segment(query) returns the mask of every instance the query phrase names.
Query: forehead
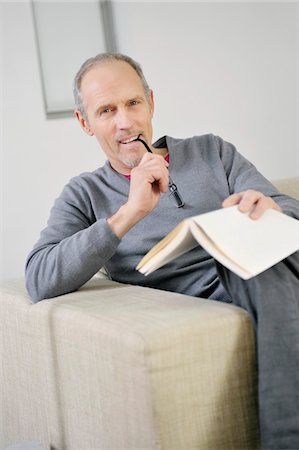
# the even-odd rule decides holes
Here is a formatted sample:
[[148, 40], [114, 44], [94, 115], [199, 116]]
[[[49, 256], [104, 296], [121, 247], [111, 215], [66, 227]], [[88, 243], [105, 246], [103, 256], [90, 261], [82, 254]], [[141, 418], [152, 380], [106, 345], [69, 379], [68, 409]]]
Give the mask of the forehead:
[[142, 82], [137, 73], [129, 64], [124, 61], [106, 61], [98, 64], [91, 69], [83, 76], [81, 84], [81, 94], [85, 103], [89, 104], [95, 101], [110, 101], [118, 99], [120, 100], [124, 98], [142, 94], [145, 94]]

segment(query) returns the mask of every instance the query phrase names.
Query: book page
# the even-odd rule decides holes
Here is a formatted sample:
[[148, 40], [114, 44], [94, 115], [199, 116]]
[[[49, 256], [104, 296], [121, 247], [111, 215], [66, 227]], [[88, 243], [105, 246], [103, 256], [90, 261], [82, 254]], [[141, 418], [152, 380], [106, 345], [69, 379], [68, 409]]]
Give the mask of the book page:
[[150, 250], [139, 263], [136, 269], [145, 275], [147, 275], [155, 270], [156, 270], [172, 260], [185, 253], [198, 245], [197, 241], [193, 236], [189, 228], [189, 221], [188, 219], [182, 222], [163, 239]]
[[[247, 213], [242, 213], [238, 210], [238, 206], [234, 206], [229, 208], [225, 208], [198, 216], [192, 218], [195, 223], [202, 228], [211, 241], [210, 243], [216, 244], [213, 251], [213, 256], [232, 270], [239, 274], [243, 278], [249, 278], [267, 269], [299, 249], [299, 221], [272, 209], [267, 210], [258, 220], [252, 220]], [[237, 272], [238, 267], [233, 268], [226, 262], [222, 259], [225, 255], [244, 271], [248, 273], [248, 275]], [[200, 244], [201, 242], [200, 234], [195, 233]], [[217, 246], [220, 250], [220, 254], [217, 258]], [[212, 254], [211, 246], [207, 250]], [[203, 237], [202, 244], [204, 248], [205, 242]]]
[[241, 266], [231, 259], [228, 255], [224, 253], [218, 245], [206, 233], [202, 227], [197, 224], [198, 223], [193, 222], [190, 226], [192, 233], [196, 239], [199, 244], [213, 257], [217, 260], [223, 265], [244, 279], [250, 279], [253, 275], [252, 273], [246, 270]]

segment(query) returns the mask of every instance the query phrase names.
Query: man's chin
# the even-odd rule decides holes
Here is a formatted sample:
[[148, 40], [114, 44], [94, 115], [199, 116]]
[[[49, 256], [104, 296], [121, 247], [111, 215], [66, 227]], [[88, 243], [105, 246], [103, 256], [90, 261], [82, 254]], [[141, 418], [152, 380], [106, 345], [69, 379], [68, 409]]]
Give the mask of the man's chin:
[[141, 160], [141, 158], [135, 159], [129, 159], [123, 160], [123, 164], [124, 164], [130, 169], [132, 169], [138, 166]]

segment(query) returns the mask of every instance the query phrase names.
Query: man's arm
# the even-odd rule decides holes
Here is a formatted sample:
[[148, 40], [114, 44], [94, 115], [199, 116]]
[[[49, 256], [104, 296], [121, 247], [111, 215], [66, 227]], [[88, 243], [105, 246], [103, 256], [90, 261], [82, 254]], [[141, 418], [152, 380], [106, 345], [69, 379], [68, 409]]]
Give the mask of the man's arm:
[[[113, 232], [105, 219], [98, 220], [93, 223], [89, 222], [83, 211], [74, 200], [73, 195], [70, 195], [71, 186], [67, 185], [61, 196], [57, 199], [51, 212], [47, 227], [42, 232], [39, 240], [28, 256], [26, 264], [26, 286], [31, 298], [35, 302], [67, 293], [78, 289], [96, 273], [115, 252], [121, 240]], [[75, 188], [72, 194], [76, 195]]]
[[137, 223], [150, 213], [157, 205], [160, 199], [160, 193], [168, 191], [168, 162], [162, 156], [149, 153], [145, 153], [139, 165], [131, 170], [131, 180], [128, 201], [111, 217], [107, 221], [111, 228], [120, 239]]
[[86, 212], [87, 206], [90, 202], [87, 194], [83, 194], [79, 186], [74, 182], [67, 185], [62, 194], [56, 201], [51, 213], [48, 225], [42, 232], [38, 242], [27, 258], [26, 269], [26, 284], [28, 292], [34, 302], [64, 294], [78, 289], [85, 283], [114, 255], [121, 240], [125, 233], [144, 217], [152, 211], [159, 201], [161, 192], [165, 192], [168, 187], [168, 176], [167, 163], [161, 156], [145, 154], [139, 166], [132, 170], [129, 196], [127, 201], [114, 215], [107, 219], [91, 220], [92, 211]]
[[253, 219], [258, 219], [266, 209], [271, 208], [285, 213], [295, 218], [299, 219], [299, 202], [289, 196], [282, 194], [257, 170], [255, 166], [239, 153], [233, 145], [218, 137], [215, 137], [219, 150], [220, 155], [226, 174], [231, 195], [223, 201], [223, 208], [239, 204], [240, 211], [245, 212], [251, 211], [250, 216]]

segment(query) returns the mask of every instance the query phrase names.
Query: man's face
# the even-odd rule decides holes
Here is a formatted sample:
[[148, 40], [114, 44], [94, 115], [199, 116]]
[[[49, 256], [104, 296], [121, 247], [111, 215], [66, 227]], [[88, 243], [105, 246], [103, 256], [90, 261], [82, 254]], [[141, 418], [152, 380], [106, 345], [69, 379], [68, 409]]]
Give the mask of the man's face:
[[141, 142], [124, 143], [140, 135], [150, 146], [152, 141], [152, 134], [153, 98], [151, 92], [150, 99], [145, 92], [141, 80], [133, 68], [127, 63], [123, 61], [110, 61], [100, 63], [84, 75], [81, 86], [81, 93], [86, 112], [87, 120], [85, 120], [79, 112], [75, 113], [84, 131], [91, 135], [95, 135], [100, 145], [114, 169], [121, 173], [129, 173], [130, 169], [138, 165], [146, 150]]

